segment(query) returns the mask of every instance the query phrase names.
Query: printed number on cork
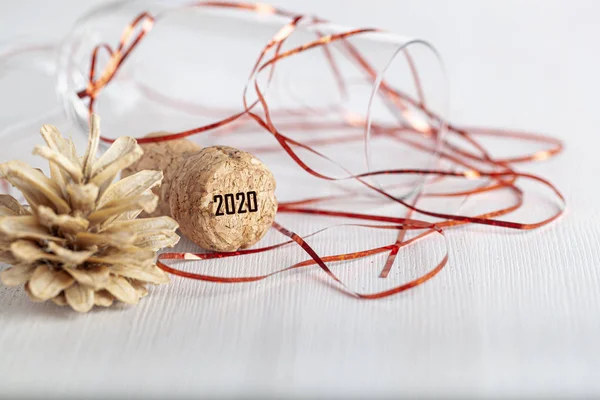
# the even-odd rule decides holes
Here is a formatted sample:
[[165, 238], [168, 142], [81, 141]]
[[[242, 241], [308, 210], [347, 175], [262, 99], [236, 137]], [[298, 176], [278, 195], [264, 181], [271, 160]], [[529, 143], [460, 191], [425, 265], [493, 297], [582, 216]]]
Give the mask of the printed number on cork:
[[231, 193], [223, 195], [214, 195], [213, 200], [217, 205], [215, 216], [219, 216], [236, 214], [241, 214], [249, 212], [258, 212], [257, 196], [255, 191], [250, 191], [245, 193], [241, 192], [236, 193], [235, 196]]

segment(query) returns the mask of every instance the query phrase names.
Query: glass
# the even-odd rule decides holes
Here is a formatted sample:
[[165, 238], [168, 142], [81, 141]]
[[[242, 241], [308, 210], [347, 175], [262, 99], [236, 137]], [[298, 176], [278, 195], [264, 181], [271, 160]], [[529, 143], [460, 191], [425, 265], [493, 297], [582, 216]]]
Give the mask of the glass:
[[[442, 64], [436, 50], [426, 42], [378, 31], [352, 33], [352, 29], [308, 17], [300, 18], [292, 28], [295, 15], [263, 5], [246, 8], [218, 3], [189, 5], [179, 2], [143, 1], [123, 1], [97, 8], [80, 19], [61, 47], [58, 69], [58, 93], [67, 116], [82, 133], [87, 131], [88, 99], [80, 95], [90, 83], [91, 54], [98, 45], [107, 44], [116, 49], [124, 30], [140, 13], [148, 13], [143, 22], [132, 28], [130, 42], [143, 29], [149, 30], [120, 66], [113, 79], [98, 93], [93, 109], [101, 115], [103, 134], [111, 139], [125, 134], [140, 138], [156, 130], [176, 133], [213, 125], [244, 112], [246, 103], [258, 117], [266, 118], [265, 108], [259, 101], [259, 92], [268, 106], [270, 124], [289, 139], [291, 148], [306, 166], [332, 178], [342, 179], [354, 174], [389, 169], [433, 168], [437, 160], [436, 149], [444, 134], [447, 105], [447, 84]], [[247, 116], [190, 138], [203, 146], [219, 144], [254, 152], [273, 169], [279, 183], [278, 192], [281, 199], [297, 198], [298, 189], [303, 188], [307, 195], [336, 193], [341, 185], [361, 189], [355, 181], [335, 184], [299, 172], [297, 166], [266, 129]], [[396, 176], [364, 179], [403, 198], [415, 192], [425, 178], [421, 176]], [[111, 56], [105, 49], [99, 49], [96, 67], [96, 77], [110, 68]], [[431, 151], [417, 151], [405, 141], [417, 141]], [[263, 54], [266, 44], [282, 38], [278, 46], [272, 46]], [[283, 57], [270, 64], [277, 53]], [[308, 149], [295, 143], [308, 144]]]

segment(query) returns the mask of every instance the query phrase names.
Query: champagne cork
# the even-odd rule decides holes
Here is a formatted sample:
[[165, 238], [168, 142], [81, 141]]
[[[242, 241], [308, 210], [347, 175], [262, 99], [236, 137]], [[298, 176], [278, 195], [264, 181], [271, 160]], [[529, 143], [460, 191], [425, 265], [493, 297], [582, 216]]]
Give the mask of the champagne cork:
[[250, 247], [263, 237], [272, 224], [277, 210], [277, 201], [274, 193], [276, 185], [273, 175], [261, 161], [251, 154], [231, 147], [223, 146], [214, 146], [202, 150], [185, 158], [180, 164], [178, 171], [171, 184], [170, 195], [171, 215], [179, 222], [181, 233], [203, 248], [218, 251], [233, 251]]
[[[140, 145], [144, 152], [142, 157], [135, 163], [122, 171], [121, 177], [123, 178], [143, 170], [161, 170], [164, 176], [161, 186], [151, 189], [159, 198], [158, 206], [153, 213], [145, 215], [150, 217], [163, 216], [171, 216], [169, 197], [171, 185], [174, 177], [179, 169], [180, 164], [186, 157], [199, 151], [201, 147], [194, 143], [186, 139], [178, 139], [169, 141], [145, 143]], [[152, 137], [165, 135], [164, 131], [148, 134], [146, 137]]]
[[[134, 164], [122, 172], [122, 178], [142, 170], [162, 170], [164, 175], [162, 186], [152, 190], [159, 196], [159, 204], [156, 211], [150, 216], [171, 216], [178, 222], [181, 232], [189, 239], [204, 249], [218, 251], [234, 251], [250, 247], [261, 239], [272, 225], [277, 209], [277, 201], [274, 193], [276, 185], [273, 175], [263, 163], [251, 154], [231, 147], [223, 146], [208, 147], [201, 150], [199, 146], [186, 139], [180, 139], [169, 141], [140, 144], [144, 152], [143, 156]], [[154, 133], [147, 137], [163, 134]]]

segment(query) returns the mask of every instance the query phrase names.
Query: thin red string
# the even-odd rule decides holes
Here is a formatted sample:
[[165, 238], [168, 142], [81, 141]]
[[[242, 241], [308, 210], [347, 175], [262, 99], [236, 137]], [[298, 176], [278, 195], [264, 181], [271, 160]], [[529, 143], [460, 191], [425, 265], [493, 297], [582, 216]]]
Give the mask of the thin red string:
[[[223, 283], [236, 283], [258, 281], [289, 270], [317, 265], [344, 292], [356, 297], [370, 299], [386, 297], [421, 284], [436, 275], [448, 261], [448, 252], [423, 275], [406, 283], [375, 293], [359, 293], [347, 287], [329, 268], [328, 263], [359, 259], [387, 252], [387, 257], [379, 276], [387, 278], [400, 250], [434, 233], [444, 235], [443, 229], [468, 224], [477, 224], [524, 230], [534, 229], [550, 223], [561, 215], [565, 207], [565, 200], [559, 190], [546, 179], [533, 174], [516, 171], [514, 164], [544, 160], [562, 152], [563, 146], [559, 140], [543, 135], [495, 129], [454, 126], [428, 108], [416, 66], [408, 49], [403, 49], [416, 89], [417, 97], [413, 98], [382, 79], [377, 95], [382, 97], [385, 105], [397, 111], [410, 122], [413, 107], [428, 119], [428, 128], [424, 132], [406, 124], [386, 125], [375, 121], [369, 126], [372, 136], [381, 136], [409, 146], [414, 150], [437, 155], [441, 162], [451, 166], [447, 169], [395, 169], [353, 174], [314, 148], [325, 143], [338, 144], [363, 140], [366, 135], [349, 133], [344, 137], [336, 139], [317, 137], [301, 142], [284, 134], [289, 129], [316, 132], [329, 128], [368, 132], [367, 123], [345, 115], [342, 122], [283, 121], [276, 124], [258, 79], [261, 74], [267, 73], [267, 84], [271, 80], [278, 62], [315, 48], [321, 48], [341, 94], [347, 94], [347, 83], [329, 46], [333, 43], [341, 43], [342, 56], [360, 70], [372, 85], [377, 79], [377, 71], [349, 39], [358, 36], [382, 31], [375, 29], [357, 29], [326, 36], [317, 30], [316, 39], [284, 51], [282, 46], [300, 24], [318, 24], [326, 21], [317, 18], [298, 15], [266, 5], [215, 1], [191, 3], [188, 7], [207, 7], [235, 9], [261, 14], [274, 14], [289, 20], [265, 46], [258, 56], [243, 92], [243, 110], [231, 112], [214, 123], [164, 135], [137, 139], [141, 143], [173, 140], [226, 127], [226, 134], [241, 132], [251, 120], [275, 138], [279, 146], [256, 149], [262, 151], [283, 151], [302, 169], [316, 178], [331, 181], [353, 180], [368, 190], [360, 194], [401, 204], [407, 210], [404, 217], [353, 212], [323, 208], [328, 202], [353, 198], [355, 194], [317, 197], [280, 203], [278, 212], [372, 221], [371, 225], [355, 225], [371, 229], [393, 229], [399, 231], [394, 243], [368, 250], [321, 256], [305, 241], [313, 235], [302, 237], [276, 222], [272, 228], [290, 239], [277, 245], [228, 253], [164, 253], [159, 255], [157, 265], [166, 271], [186, 278]], [[202, 260], [243, 256], [270, 251], [294, 243], [301, 247], [310, 258], [268, 274], [231, 277], [215, 276], [189, 272], [167, 265], [165, 261]], [[90, 114], [94, 109], [95, 101], [102, 91], [113, 79], [125, 61], [159, 19], [143, 12], [125, 28], [116, 50], [105, 44], [100, 44], [92, 51], [88, 86], [78, 94], [81, 99], [87, 98]], [[418, 203], [425, 198], [472, 197], [506, 190], [512, 194], [513, 202], [474, 216], [455, 214], [425, 208]], [[519, 210], [524, 205], [524, 190], [517, 184], [523, 181], [535, 182], [549, 189], [558, 198], [554, 214], [535, 222], [529, 223], [497, 219]], [[414, 176], [426, 179], [423, 189], [410, 199], [394, 196], [390, 190], [401, 185], [381, 187], [372, 183], [370, 179], [379, 176]], [[487, 147], [479, 140], [484, 137], [543, 144], [544, 148], [531, 153], [497, 158], [492, 155], [493, 149]], [[300, 148], [347, 171], [347, 177], [337, 178], [311, 168], [294, 149]], [[428, 192], [430, 185], [448, 179], [477, 180], [476, 188]], [[142, 87], [145, 94], [164, 103], [173, 103], [195, 110], [199, 108], [170, 98], [149, 87]], [[102, 49], [109, 54], [110, 60], [97, 77], [98, 55]], [[414, 214], [436, 218], [436, 223], [416, 219]], [[248, 101], [247, 96], [252, 88], [258, 100]], [[409, 230], [423, 231], [414, 237], [406, 239]], [[444, 126], [448, 133], [446, 137], [441, 136]], [[104, 142], [113, 142], [111, 138], [101, 137]], [[211, 109], [201, 108], [199, 112], [206, 113]], [[434, 144], [436, 138], [442, 138], [438, 145]], [[336, 109], [322, 110], [326, 114]], [[228, 110], [217, 110], [221, 115]]]

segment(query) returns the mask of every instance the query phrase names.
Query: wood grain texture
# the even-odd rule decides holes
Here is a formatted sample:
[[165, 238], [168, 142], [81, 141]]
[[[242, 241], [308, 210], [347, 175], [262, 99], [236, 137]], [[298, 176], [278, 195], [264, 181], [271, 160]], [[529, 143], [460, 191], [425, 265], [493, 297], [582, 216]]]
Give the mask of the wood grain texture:
[[[600, 115], [597, 111], [599, 56], [593, 38], [600, 37], [595, 1], [505, 1], [500, 8], [496, 2], [388, 1], [357, 2], [339, 12], [342, 1], [273, 2], [291, 9], [308, 11], [352, 25], [374, 25], [431, 39], [438, 45], [446, 61], [453, 90], [451, 116], [458, 122], [520, 127], [552, 133], [566, 140], [566, 153], [557, 159], [539, 164], [531, 170], [552, 179], [566, 195], [569, 209], [557, 224], [530, 233], [471, 227], [449, 232], [450, 263], [434, 280], [414, 290], [382, 301], [357, 301], [329, 288], [318, 269], [298, 271], [259, 283], [235, 286], [207, 284], [174, 278], [169, 286], [155, 288], [137, 307], [95, 310], [84, 316], [50, 304], [32, 304], [21, 290], [0, 287], [0, 397], [95, 398], [284, 397], [454, 397], [600, 397], [600, 213], [597, 182]], [[0, 34], [7, 35], [22, 31], [30, 20], [30, 29], [68, 26], [84, 5], [65, 0], [49, 19], [47, 13], [27, 14], [23, 7], [38, 7], [34, 1], [15, 2], [0, 15]], [[303, 257], [299, 250], [284, 254], [276, 253], [257, 256], [227, 268], [273, 267]], [[280, 222], [293, 225], [301, 234], [312, 231], [315, 226], [283, 215]], [[374, 272], [365, 270], [355, 279], [376, 285]], [[322, 249], [340, 249], [341, 243], [325, 240], [314, 242]], [[14, 156], [9, 147], [0, 149], [1, 161]], [[351, 245], [364, 236], [350, 232], [347, 239]], [[416, 261], [429, 255], [423, 251], [409, 260]], [[191, 243], [183, 243], [181, 249], [195, 249]]]
[[[491, 231], [487, 237], [467, 233], [451, 234], [452, 261], [445, 271], [431, 283], [402, 295], [378, 302], [356, 301], [325, 286], [315, 271], [305, 271], [261, 283], [236, 286], [204, 284], [175, 278], [171, 285], [154, 289], [138, 307], [101, 310], [82, 316], [54, 306], [29, 303], [22, 291], [2, 288], [0, 298], [2, 304], [0, 346], [3, 350], [0, 367], [3, 395], [34, 394], [114, 396], [139, 395], [154, 397], [197, 394], [275, 397], [292, 394], [299, 396], [392, 395], [483, 395], [584, 395], [598, 392], [598, 312], [600, 279], [596, 267], [600, 258], [593, 246], [600, 238], [573, 224], [568, 228], [525, 235], [505, 235]], [[280, 262], [267, 254], [260, 260], [266, 264]], [[476, 250], [467, 252], [467, 243]]]

